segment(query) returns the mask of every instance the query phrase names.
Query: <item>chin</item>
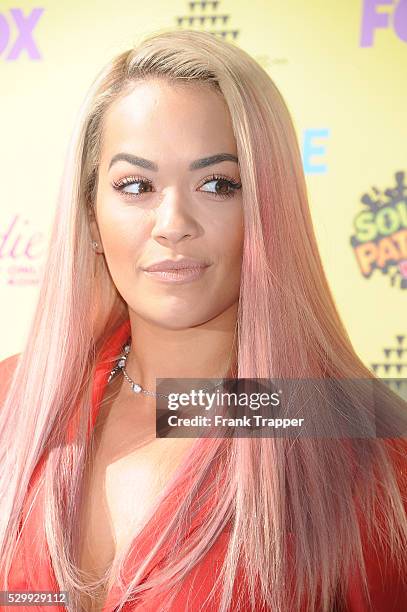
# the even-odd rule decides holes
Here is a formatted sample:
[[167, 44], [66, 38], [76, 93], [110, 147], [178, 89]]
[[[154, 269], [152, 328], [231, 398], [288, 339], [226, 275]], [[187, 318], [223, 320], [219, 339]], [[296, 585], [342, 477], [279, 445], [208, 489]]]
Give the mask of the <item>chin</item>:
[[163, 317], [161, 316], [154, 321], [156, 325], [167, 329], [178, 330], [185, 329], [198, 326], [206, 322], [206, 320], [199, 319], [190, 317], [187, 313], [184, 317], [180, 315], [169, 317]]
[[145, 318], [153, 324], [159, 327], [171, 330], [179, 330], [199, 326], [211, 319], [216, 315], [202, 313], [201, 315], [191, 313], [191, 309], [185, 310], [178, 308], [176, 313], [173, 309], [171, 312], [166, 313], [160, 310], [155, 317], [151, 310]]

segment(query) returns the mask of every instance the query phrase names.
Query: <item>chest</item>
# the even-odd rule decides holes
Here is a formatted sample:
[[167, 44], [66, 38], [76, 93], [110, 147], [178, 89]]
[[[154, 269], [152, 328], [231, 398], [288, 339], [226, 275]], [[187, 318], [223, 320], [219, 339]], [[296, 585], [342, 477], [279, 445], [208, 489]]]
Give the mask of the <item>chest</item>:
[[97, 456], [89, 468], [84, 485], [81, 523], [83, 554], [88, 561], [89, 569], [100, 571], [107, 566], [136, 533], [141, 529], [151, 515], [151, 510], [172, 472], [167, 455], [156, 449], [154, 454], [150, 448], [149, 452], [134, 452], [111, 461], [104, 455]]
[[87, 601], [85, 607], [90, 612], [98, 612], [103, 608], [101, 604], [109, 589], [113, 586], [110, 574], [112, 564], [123, 549], [129, 545], [140, 532], [151, 517], [158, 498], [194, 440], [152, 439], [147, 443], [135, 444], [134, 439], [126, 438], [123, 429], [114, 428], [105, 430], [96, 443], [95, 449], [88, 462], [84, 482], [80, 518], [80, 568], [84, 575], [84, 582], [88, 584], [98, 579], [102, 583], [95, 593], [94, 603]]
[[101, 457], [96, 459], [85, 483], [81, 516], [80, 561], [80, 568], [84, 573], [84, 582], [88, 584], [95, 580], [101, 580], [101, 584], [95, 592], [94, 602], [86, 602], [85, 609], [94, 612], [101, 610], [103, 599], [112, 585], [109, 573], [113, 562], [122, 549], [131, 542], [135, 534], [139, 532], [151, 514], [151, 510], [160, 492], [162, 485], [158, 471], [146, 457], [136, 457], [126, 456], [109, 464]]

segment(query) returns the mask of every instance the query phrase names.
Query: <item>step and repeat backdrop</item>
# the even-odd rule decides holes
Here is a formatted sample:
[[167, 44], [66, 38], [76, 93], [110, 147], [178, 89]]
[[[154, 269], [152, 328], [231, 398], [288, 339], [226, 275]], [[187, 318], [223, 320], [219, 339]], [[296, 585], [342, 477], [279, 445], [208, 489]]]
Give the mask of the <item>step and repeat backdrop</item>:
[[37, 296], [68, 141], [77, 112], [91, 82], [104, 63], [151, 32], [167, 28], [205, 30], [241, 46], [265, 68], [282, 93], [291, 112], [300, 143], [311, 208], [322, 258], [337, 306], [357, 352], [369, 368], [381, 377], [407, 378], [407, 0], [342, 0], [338, 2], [291, 0], [228, 0], [208, 2], [153, 0], [147, 3], [124, 0], [17, 1], [0, 0], [0, 82], [1, 102], [0, 125], [1, 140], [0, 225], [0, 360], [22, 350]]

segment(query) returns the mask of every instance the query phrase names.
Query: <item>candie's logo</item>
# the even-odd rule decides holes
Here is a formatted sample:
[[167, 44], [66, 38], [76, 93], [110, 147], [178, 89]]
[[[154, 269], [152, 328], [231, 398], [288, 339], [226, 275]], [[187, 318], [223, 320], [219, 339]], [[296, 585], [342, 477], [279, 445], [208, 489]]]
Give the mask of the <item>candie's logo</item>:
[[4, 228], [0, 225], [0, 284], [4, 281], [5, 284], [17, 286], [38, 284], [41, 276], [44, 263], [44, 255], [46, 251], [46, 235], [42, 232], [33, 232], [28, 219], [21, 218], [17, 213]]
[[398, 284], [401, 289], [407, 289], [407, 191], [404, 172], [396, 172], [395, 177], [395, 187], [385, 189], [383, 193], [373, 186], [374, 197], [367, 193], [361, 197], [361, 201], [365, 208], [357, 214], [354, 220], [354, 233], [350, 239], [361, 273], [369, 279], [376, 268], [383, 273], [388, 275], [392, 286]]

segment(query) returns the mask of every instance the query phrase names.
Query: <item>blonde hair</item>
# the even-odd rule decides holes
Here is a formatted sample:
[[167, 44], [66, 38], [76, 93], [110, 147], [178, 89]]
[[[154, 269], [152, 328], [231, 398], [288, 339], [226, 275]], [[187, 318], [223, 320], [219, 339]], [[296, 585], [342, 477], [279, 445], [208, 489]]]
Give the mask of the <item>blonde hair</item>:
[[[242, 378], [373, 378], [372, 374], [358, 358], [339, 316], [324, 273], [311, 220], [300, 151], [290, 113], [272, 78], [243, 50], [208, 33], [193, 31], [164, 31], [147, 36], [139, 45], [118, 55], [99, 73], [84, 103], [70, 145], [38, 301], [26, 344], [21, 354], [1, 413], [0, 570], [7, 574], [14, 553], [19, 517], [30, 478], [41, 456], [46, 452], [45, 485], [46, 535], [53, 566], [60, 588], [69, 592], [73, 610], [78, 609], [80, 593], [86, 590], [76, 566], [78, 550], [76, 526], [86, 453], [85, 426], [81, 427], [73, 444], [66, 444], [66, 424], [76, 409], [85, 423], [93, 375], [101, 348], [113, 330], [128, 316], [127, 306], [113, 284], [104, 257], [94, 257], [87, 208], [95, 201], [103, 123], [107, 108], [143, 78], [160, 78], [174, 84], [207, 85], [224, 97], [230, 113], [237, 146], [243, 188], [244, 240], [238, 320], [238, 376]], [[366, 528], [383, 546], [388, 545], [397, 563], [402, 563], [407, 541], [406, 516], [391, 453], [390, 440], [376, 438], [354, 439], [296, 438], [199, 439], [170, 482], [165, 493], [188, 475], [188, 492], [162, 532], [152, 553], [141, 563], [121, 601], [119, 610], [128, 597], [147, 596], [149, 587], [159, 585], [170, 591], [165, 610], [185, 577], [209, 549], [230, 520], [233, 524], [226, 554], [219, 576], [222, 586], [221, 612], [229, 609], [241, 563], [253, 607], [263, 605], [282, 612], [297, 610], [304, 599], [313, 611], [320, 596], [321, 611], [330, 611], [346, 589], [346, 575], [357, 565], [367, 589], [359, 515], [364, 517]], [[199, 494], [205, 482], [209, 496], [217, 494], [215, 510], [183, 546], [175, 547], [153, 578], [140, 582], [143, 569], [172, 533], [184, 534], [190, 512], [203, 504]], [[381, 416], [391, 424], [397, 404], [396, 396], [390, 396]], [[121, 568], [128, 550], [111, 569], [110, 578], [121, 580]], [[296, 567], [288, 584], [290, 562], [286, 553], [290, 545]], [[219, 461], [222, 466], [217, 478], [207, 478]], [[381, 508], [383, 525], [378, 529], [377, 505]], [[233, 610], [244, 610], [239, 601]], [[405, 412], [398, 416], [406, 424]]]

